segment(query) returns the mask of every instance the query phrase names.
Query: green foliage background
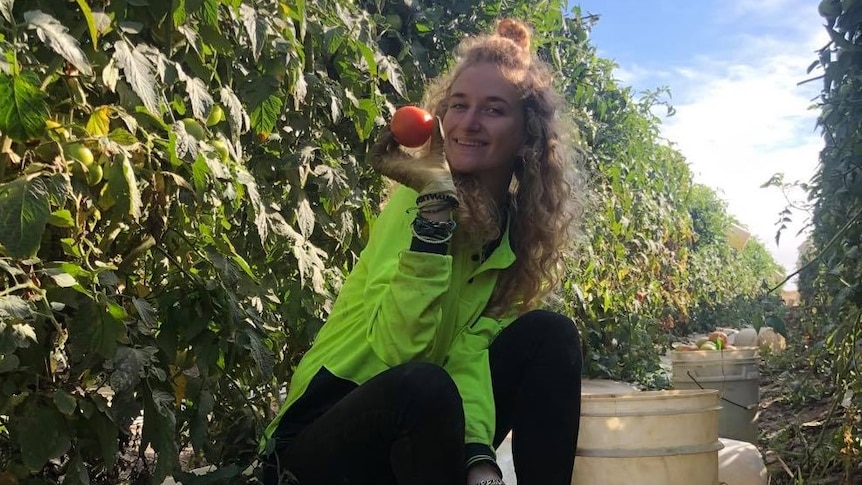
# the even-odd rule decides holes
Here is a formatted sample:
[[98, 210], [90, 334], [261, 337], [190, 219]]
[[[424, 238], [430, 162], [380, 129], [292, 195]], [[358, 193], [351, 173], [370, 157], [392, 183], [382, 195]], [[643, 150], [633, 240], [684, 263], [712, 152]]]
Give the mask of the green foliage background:
[[[0, 170], [0, 471], [0, 477], [22, 483], [160, 483], [171, 474], [188, 483], [253, 482], [256, 441], [276, 408], [292, 369], [324, 321], [343, 278], [353, 264], [382, 197], [383, 183], [363, 162], [367, 148], [395, 106], [418, 101], [424, 83], [447, 65], [449, 52], [463, 35], [484, 30], [502, 15], [518, 16], [533, 23], [540, 52], [557, 71], [582, 148], [590, 155], [585, 167], [591, 202], [580, 253], [567, 261], [569, 272], [557, 307], [575, 317], [585, 338], [589, 374], [662, 385], [657, 359], [674, 333], [728, 323], [762, 322], [776, 311], [762, 302], [763, 282], [775, 283], [777, 266], [756, 240], [740, 253], [727, 247], [722, 232], [731, 219], [713, 191], [693, 183], [683, 156], [660, 135], [652, 109], [663, 104], [663, 91], [638, 96], [612, 79], [612, 63], [598, 57], [587, 36], [593, 21], [559, 1], [465, 1], [227, 0], [76, 0], [72, 1], [0, 0], [0, 100]], [[205, 462], [218, 465], [218, 472], [197, 479], [179, 471]], [[129, 434], [130, 425], [143, 415], [142, 436]], [[180, 465], [180, 450], [193, 450]]]
[[821, 50], [809, 69], [822, 84], [822, 92], [816, 103], [820, 113], [818, 120], [824, 143], [820, 154], [818, 170], [810, 183], [805, 183], [812, 204], [811, 235], [801, 251], [799, 285], [802, 302], [799, 323], [810, 349], [805, 359], [813, 386], [806, 386], [800, 398], [808, 402], [826, 398], [833, 404], [822, 421], [824, 431], [799, 461], [802, 474], [816, 479], [838, 469], [848, 484], [858, 479], [862, 453], [862, 424], [858, 418], [862, 406], [862, 376], [859, 369], [859, 358], [862, 353], [862, 289], [860, 255], [862, 199], [859, 151], [862, 141], [859, 121], [862, 117], [862, 87], [859, 76], [862, 71], [862, 58], [859, 53], [862, 42], [862, 4], [855, 1], [822, 0], [818, 7], [831, 41]]

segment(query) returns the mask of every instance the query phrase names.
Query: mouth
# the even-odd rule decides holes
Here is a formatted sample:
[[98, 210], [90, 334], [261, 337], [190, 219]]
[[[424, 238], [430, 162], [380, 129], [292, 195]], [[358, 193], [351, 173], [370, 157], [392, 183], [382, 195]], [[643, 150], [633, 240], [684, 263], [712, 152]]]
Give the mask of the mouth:
[[456, 145], [463, 147], [472, 148], [476, 148], [483, 147], [487, 145], [487, 143], [481, 141], [455, 138], [454, 141]]

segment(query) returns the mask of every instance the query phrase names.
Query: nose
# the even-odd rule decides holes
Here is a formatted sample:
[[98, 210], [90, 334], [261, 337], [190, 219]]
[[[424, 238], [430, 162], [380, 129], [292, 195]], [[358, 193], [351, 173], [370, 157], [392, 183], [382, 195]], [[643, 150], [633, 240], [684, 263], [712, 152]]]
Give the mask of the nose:
[[480, 128], [480, 112], [475, 108], [470, 108], [465, 114], [462, 120], [464, 127], [470, 131], [478, 131]]

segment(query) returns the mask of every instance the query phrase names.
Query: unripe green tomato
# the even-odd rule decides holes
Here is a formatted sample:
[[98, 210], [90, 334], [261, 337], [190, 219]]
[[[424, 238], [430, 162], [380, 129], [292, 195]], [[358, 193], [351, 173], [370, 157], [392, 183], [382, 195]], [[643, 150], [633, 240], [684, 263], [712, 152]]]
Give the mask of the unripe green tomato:
[[203, 140], [207, 138], [206, 130], [195, 120], [191, 118], [184, 118], [182, 121], [187, 133], [193, 137], [199, 140]]
[[221, 122], [224, 118], [224, 112], [220, 105], [214, 104], [207, 118], [206, 122], [207, 126], [213, 126]]
[[87, 181], [88, 180], [88, 185], [93, 186], [97, 184], [102, 181], [103, 177], [103, 169], [101, 165], [97, 164], [93, 164], [88, 167]]
[[397, 14], [393, 13], [386, 16], [386, 20], [391, 29], [396, 31], [400, 31], [403, 27], [403, 23], [401, 17]]
[[222, 139], [217, 139], [212, 142], [213, 147], [215, 148], [219, 156], [220, 161], [227, 162], [230, 158], [230, 151], [227, 145]]
[[73, 143], [65, 147], [64, 152], [68, 157], [79, 161], [88, 167], [92, 165], [94, 161], [94, 157], [92, 152], [90, 149], [79, 143]]

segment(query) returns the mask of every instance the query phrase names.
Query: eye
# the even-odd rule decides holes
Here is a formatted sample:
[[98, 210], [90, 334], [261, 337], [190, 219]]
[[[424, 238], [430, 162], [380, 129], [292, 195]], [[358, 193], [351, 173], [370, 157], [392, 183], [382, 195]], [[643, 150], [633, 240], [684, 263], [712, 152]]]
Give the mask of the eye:
[[495, 116], [499, 116], [505, 114], [503, 109], [499, 107], [494, 106], [490, 106], [485, 108], [485, 112], [491, 115]]
[[466, 109], [466, 104], [460, 101], [451, 101], [448, 107], [449, 109], [460, 110]]

